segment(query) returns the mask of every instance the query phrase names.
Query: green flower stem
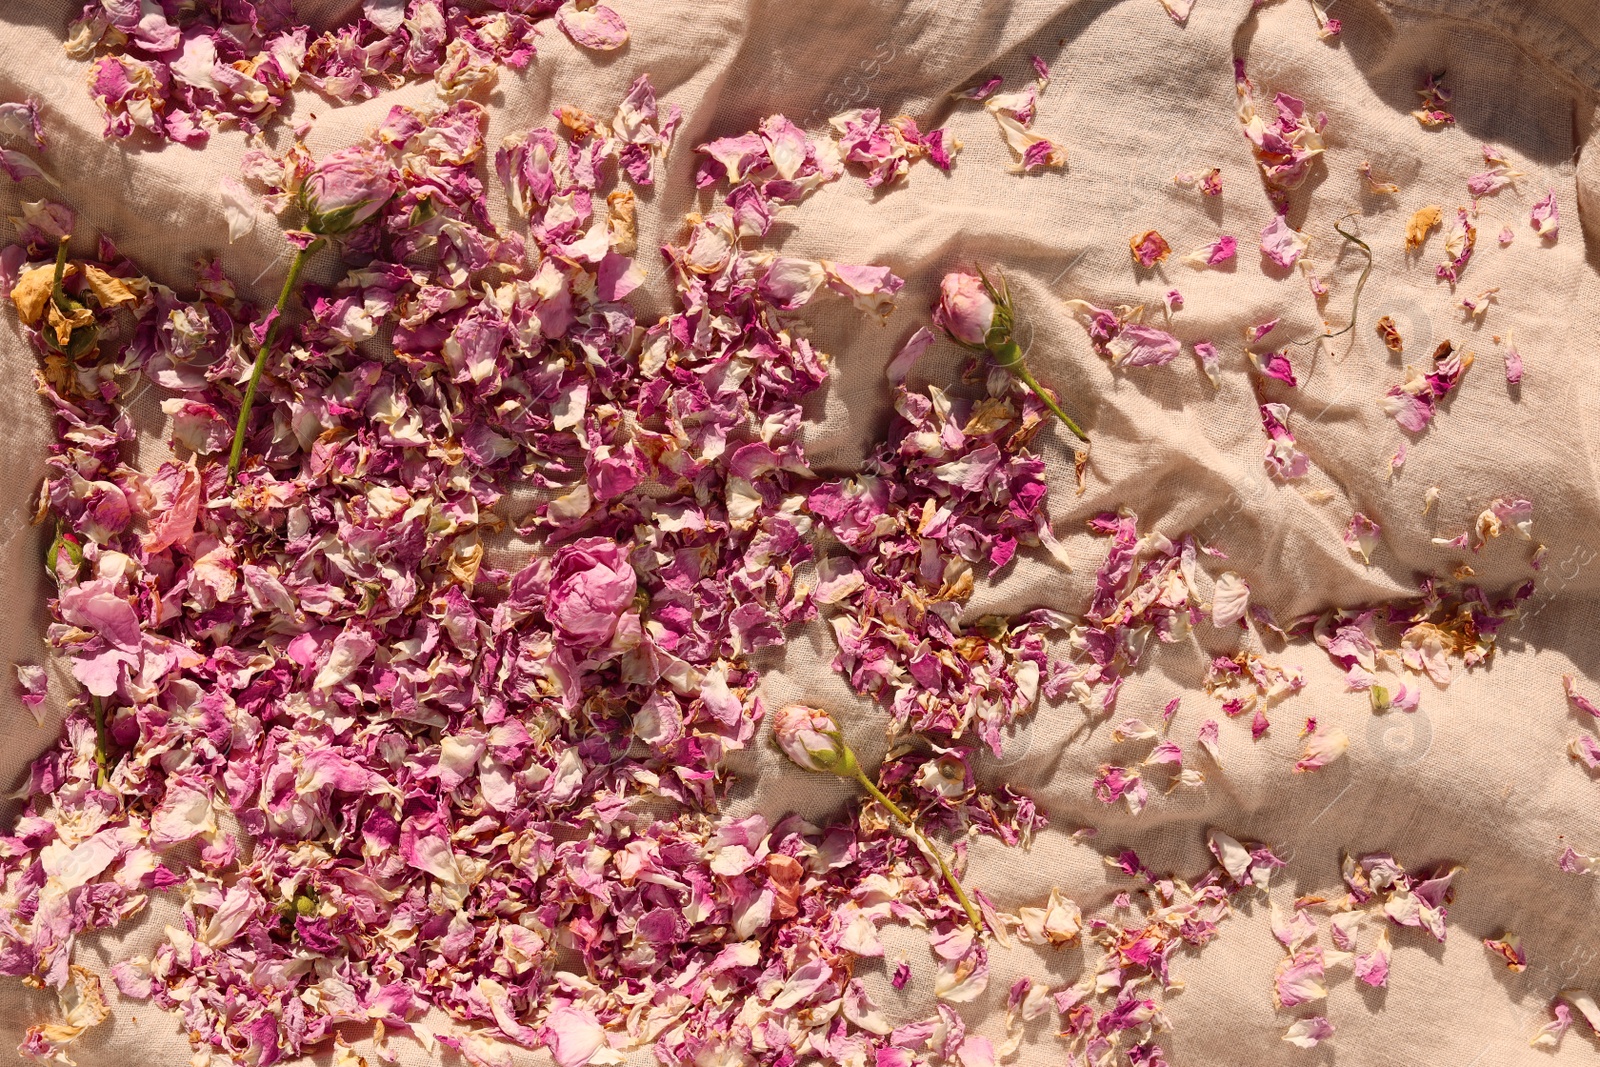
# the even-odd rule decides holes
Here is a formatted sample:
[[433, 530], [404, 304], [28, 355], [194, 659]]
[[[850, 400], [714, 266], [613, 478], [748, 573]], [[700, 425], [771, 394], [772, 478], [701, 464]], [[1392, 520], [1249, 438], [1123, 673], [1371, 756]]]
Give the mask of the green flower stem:
[[70, 236], [64, 234], [59, 240], [52, 285], [52, 299], [56, 304], [58, 308], [64, 311], [65, 295], [61, 287], [65, 276], [65, 270], [68, 260], [68, 247]]
[[98, 696], [91, 696], [91, 707], [94, 720], [96, 735], [95, 760], [97, 768], [96, 777], [96, 785], [103, 788], [108, 783], [110, 758], [109, 751], [110, 743], [103, 704]]
[[1033, 376], [1023, 360], [1020, 347], [1010, 340], [999, 347], [988, 349], [996, 365], [1011, 372], [1033, 391], [1039, 398], [1067, 427], [1080, 441], [1088, 442], [1087, 436], [1071, 417], [1067, 415]]
[[[70, 235], [63, 234], [59, 240], [54, 269], [50, 301], [63, 316], [69, 315], [70, 309], [66, 295], [62, 287], [68, 262], [68, 250]], [[46, 315], [41, 324], [41, 333], [54, 348], [58, 345], [69, 366], [73, 365], [73, 359], [70, 342], [66, 344], [53, 343], [48, 340], [53, 334], [54, 328]]]
[[241, 464], [249, 417], [260, 379], [290, 296], [296, 288], [300, 274], [311, 255], [320, 248], [322, 242], [319, 238], [295, 253], [277, 303], [274, 316], [268, 326], [253, 366], [241, 408], [232, 444], [226, 480], [232, 483]]
[[857, 779], [867, 792], [906, 827], [908, 831], [935, 860], [945, 880], [961, 905], [974, 929], [981, 935], [983, 928], [981, 916], [966, 894], [940, 852], [916, 826], [912, 819], [897, 805], [885, 795], [852, 759], [850, 765]]
[[1088, 442], [1088, 437], [1075, 421], [1062, 410], [1054, 399], [1038, 383], [1024, 364], [1020, 363], [1012, 370], [1046, 405], [1080, 441]]

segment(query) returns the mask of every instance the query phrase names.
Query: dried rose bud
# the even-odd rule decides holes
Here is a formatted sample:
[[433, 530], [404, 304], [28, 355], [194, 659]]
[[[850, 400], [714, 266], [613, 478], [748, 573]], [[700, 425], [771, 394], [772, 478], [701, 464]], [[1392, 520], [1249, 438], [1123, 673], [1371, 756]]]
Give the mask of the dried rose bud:
[[79, 538], [73, 533], [63, 531], [58, 533], [56, 538], [47, 550], [46, 561], [49, 572], [60, 582], [75, 579], [82, 567], [84, 556]]
[[773, 731], [778, 744], [791, 761], [805, 770], [853, 778], [913, 836], [933, 859], [975, 930], [981, 932], [983, 928], [982, 917], [965, 893], [959, 881], [937, 848], [917, 826], [913, 818], [880, 789], [861, 767], [849, 746], [844, 742], [840, 729], [827, 712], [802, 705], [787, 705], [776, 712], [773, 721]]
[[940, 297], [933, 312], [933, 321], [953, 340], [964, 347], [987, 353], [995, 365], [1011, 373], [1036, 395], [1079, 440], [1089, 440], [1081, 428], [1062, 410], [1056, 400], [1038, 383], [1025, 363], [1023, 349], [1011, 338], [1016, 315], [1003, 277], [995, 285], [981, 270], [978, 276], [957, 272], [948, 273], [941, 282]]
[[394, 195], [396, 188], [393, 165], [381, 152], [366, 148], [352, 147], [333, 152], [317, 165], [301, 186], [300, 199], [307, 216], [307, 227], [313, 234], [334, 235], [348, 233], [375, 215]]
[[981, 348], [987, 344], [990, 332], [996, 322], [997, 305], [987, 286], [979, 277], [959, 272], [953, 272], [946, 275], [941, 283], [939, 300], [934, 312], [934, 321], [955, 340], [970, 347]]
[[777, 710], [772, 726], [778, 744], [791, 761], [806, 770], [822, 773], [833, 773], [845, 777], [856, 777], [857, 766], [853, 753], [843, 741], [839, 728], [827, 712], [801, 705], [789, 705]]

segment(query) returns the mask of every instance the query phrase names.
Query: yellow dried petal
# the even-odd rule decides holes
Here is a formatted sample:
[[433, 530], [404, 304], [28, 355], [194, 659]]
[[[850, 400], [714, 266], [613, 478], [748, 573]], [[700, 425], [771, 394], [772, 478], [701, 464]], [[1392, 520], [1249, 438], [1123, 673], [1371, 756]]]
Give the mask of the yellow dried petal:
[[1406, 232], [1406, 250], [1420, 248], [1431, 230], [1442, 224], [1442, 208], [1437, 205], [1428, 205], [1415, 212], [1408, 224]]
[[482, 544], [475, 541], [464, 546], [458, 545], [448, 561], [448, 568], [452, 576], [459, 582], [469, 587], [476, 582], [484, 551]]
[[85, 280], [101, 306], [108, 309], [137, 303], [139, 298], [123, 279], [113, 276], [94, 264], [85, 264]]
[[1377, 323], [1377, 331], [1390, 351], [1397, 353], [1403, 351], [1403, 341], [1392, 316], [1384, 315]]
[[979, 436], [991, 433], [1004, 426], [1015, 418], [1016, 412], [1010, 403], [1002, 399], [990, 397], [980, 401], [975, 407], [967, 423], [962, 429], [963, 434], [970, 436]]
[[613, 250], [620, 255], [631, 255], [637, 250], [636, 205], [635, 195], [630, 190], [617, 190], [607, 195], [608, 215], [608, 233]]
[[595, 132], [599, 121], [580, 108], [570, 105], [560, 105], [553, 110], [559, 121], [570, 130], [580, 139], [590, 136]]
[[86, 307], [73, 308], [70, 314], [63, 314], [54, 302], [49, 302], [47, 306], [47, 319], [49, 326], [53, 329], [59, 346], [65, 348], [69, 341], [74, 328], [91, 325], [93, 321], [93, 313]]
[[[17, 284], [11, 291], [11, 298], [17, 309], [19, 317], [24, 324], [31, 326], [39, 323], [53, 288], [54, 264], [30, 269], [22, 273]], [[75, 267], [68, 263], [64, 276], [70, 276]]]

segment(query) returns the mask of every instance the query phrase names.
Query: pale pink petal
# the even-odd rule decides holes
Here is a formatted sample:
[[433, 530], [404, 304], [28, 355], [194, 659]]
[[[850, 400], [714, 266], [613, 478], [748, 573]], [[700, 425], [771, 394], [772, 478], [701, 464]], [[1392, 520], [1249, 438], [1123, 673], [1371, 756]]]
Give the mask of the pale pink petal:
[[576, 43], [590, 49], [605, 51], [617, 49], [627, 42], [630, 33], [623, 19], [614, 10], [601, 4], [581, 10], [576, 3], [567, 3], [557, 11], [556, 21], [561, 30]]

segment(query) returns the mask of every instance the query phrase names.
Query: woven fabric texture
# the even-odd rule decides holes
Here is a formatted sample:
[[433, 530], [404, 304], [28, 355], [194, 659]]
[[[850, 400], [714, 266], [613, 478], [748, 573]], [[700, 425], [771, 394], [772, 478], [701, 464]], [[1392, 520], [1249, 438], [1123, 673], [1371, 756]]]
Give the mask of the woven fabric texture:
[[[1196, 533], [1230, 558], [1202, 560], [1211, 576], [1234, 569], [1277, 617], [1414, 595], [1419, 577], [1469, 562], [1485, 590], [1507, 592], [1532, 576], [1530, 543], [1505, 535], [1475, 554], [1442, 547], [1498, 496], [1532, 500], [1534, 540], [1548, 548], [1535, 591], [1488, 663], [1441, 687], [1424, 678], [1420, 710], [1376, 716], [1319, 647], [1200, 626], [1186, 641], [1153, 649], [1122, 692], [1114, 721], [1093, 723], [1073, 703], [1043, 704], [981, 773], [1031, 792], [1053, 824], [1025, 851], [975, 839], [966, 878], [1004, 908], [1040, 903], [1053, 886], [1098, 914], [1125, 883], [1102, 859], [1133, 847], [1151, 868], [1193, 878], [1207, 869], [1206, 828], [1273, 844], [1287, 860], [1272, 898], [1338, 892], [1341, 855], [1389, 850], [1407, 867], [1460, 862], [1447, 942], [1398, 928], [1388, 990], [1339, 981], [1322, 1009], [1338, 1032], [1311, 1053], [1279, 1040], [1296, 1016], [1273, 1010], [1272, 973], [1281, 953], [1262, 900], [1224, 922], [1217, 941], [1174, 962], [1187, 988], [1165, 1002], [1174, 1029], [1161, 1040], [1174, 1067], [1292, 1064], [1517, 1066], [1585, 1061], [1600, 1047], [1580, 1022], [1553, 1058], [1527, 1045], [1559, 988], [1600, 989], [1600, 881], [1556, 869], [1564, 846], [1600, 853], [1600, 784], [1567, 756], [1568, 740], [1593, 726], [1567, 707], [1560, 675], [1600, 692], [1600, 480], [1596, 476], [1595, 338], [1600, 335], [1600, 165], [1590, 153], [1600, 75], [1600, 23], [1589, 0], [1336, 0], [1343, 36], [1320, 41], [1308, 1], [1201, 0], [1181, 27], [1153, 0], [727, 0], [612, 0], [633, 31], [626, 49], [596, 58], [550, 32], [526, 72], [503, 72], [490, 98], [489, 142], [543, 123], [558, 102], [606, 115], [640, 71], [688, 115], [662, 182], [640, 201], [640, 248], [659, 246], [704, 199], [693, 191], [694, 145], [782, 112], [814, 133], [846, 107], [867, 106], [952, 128], [964, 147], [948, 176], [923, 164], [887, 192], [838, 181], [784, 216], [782, 248], [795, 254], [888, 265], [907, 280], [897, 313], [881, 328], [832, 302], [804, 313], [836, 373], [812, 409], [806, 447], [819, 471], [851, 470], [883, 434], [891, 411], [885, 364], [926, 315], [943, 272], [976, 263], [1002, 267], [1018, 300], [1030, 364], [1094, 437], [1085, 493], [1075, 496], [1070, 442], [1053, 428], [1035, 442], [1051, 465], [1051, 515], [1074, 569], [1035, 551], [980, 584], [968, 614], [1085, 607], [1105, 545], [1083, 522], [1108, 508], [1137, 511], [1142, 532]], [[271, 220], [230, 246], [218, 183], [237, 174], [245, 137], [221, 132], [203, 149], [106, 144], [79, 64], [60, 49], [72, 4], [51, 0], [0, 9], [0, 100], [41, 99], [50, 143], [44, 162], [80, 215], [80, 237], [103, 232], [156, 279], [187, 292], [197, 256], [216, 253], [246, 294], [269, 301], [289, 258]], [[1242, 330], [1280, 315], [1279, 337], [1309, 337], [1323, 327], [1304, 274], [1263, 265], [1256, 238], [1272, 211], [1235, 114], [1234, 56], [1242, 57], [1263, 101], [1285, 90], [1327, 115], [1325, 162], [1293, 197], [1289, 221], [1312, 237], [1309, 258], [1331, 286], [1326, 320], [1343, 326], [1363, 260], [1332, 228], [1349, 211], [1376, 258], [1354, 331], [1297, 361], [1298, 389], [1269, 382], [1265, 398], [1285, 403], [1313, 473], [1294, 485], [1271, 480]], [[1186, 749], [1219, 704], [1201, 685], [1210, 657], [1247, 647], [1305, 670], [1306, 689], [1275, 709], [1273, 730], [1252, 743], [1246, 721], [1222, 721], [1222, 759], [1202, 788], [1155, 796], [1140, 816], [1096, 802], [1089, 787], [1097, 766], [1133, 760], [1109, 726], [1182, 697], [1172, 734]], [[0, 410], [7, 465], [0, 479], [0, 662], [45, 663], [44, 530], [30, 525], [51, 429], [30, 377], [37, 358], [8, 314], [0, 331]], [[1186, 342], [1211, 339], [1223, 354], [1217, 387], [1187, 354], [1170, 366], [1116, 371], [1095, 353], [1065, 301], [1158, 306], [1174, 286], [1185, 296], [1171, 329]], [[799, 698], [837, 711], [864, 760], [882, 755], [888, 717], [831, 670], [833, 636], [818, 620], [765, 660], [768, 706]], [[991, 115], [948, 92], [991, 71], [1020, 86], [1036, 53], [1054, 68], [1035, 126], [1067, 148], [1066, 169], [1018, 176]], [[1413, 210], [1466, 206], [1484, 141], [1501, 146], [1524, 179], [1482, 203], [1477, 254], [1454, 289], [1434, 277], [1443, 237], [1408, 255], [1402, 235]], [[854, 798], [849, 784], [798, 772], [765, 744], [738, 754], [730, 810], [831, 817]], [[151, 1006], [119, 999], [107, 981], [114, 1016], [71, 1048], [83, 1066], [186, 1064], [192, 1052], [177, 1023]], [[1424, 435], [1408, 437], [1377, 401], [1447, 338], [1478, 359]], [[418, 83], [350, 107], [301, 92], [272, 135], [314, 117], [308, 144], [319, 155], [360, 138], [395, 103], [426, 102], [434, 88]], [[999, 1037], [1007, 987], [1023, 974], [1061, 985], [1083, 973], [1085, 954], [996, 948], [988, 994], [963, 1009], [970, 1026]], [[55, 740], [71, 675], [56, 663], [43, 727], [0, 685], [0, 787], [15, 789], [29, 760]], [[933, 961], [915, 930], [886, 938], [890, 961], [907, 954], [916, 977], [902, 994], [865, 969], [872, 993], [897, 1022], [930, 1014]], [[98, 970], [153, 945], [178, 904], [158, 898], [131, 924], [80, 941], [79, 961]], [[0, 982], [0, 1062], [56, 998]], [[1293, 774], [1306, 716], [1350, 735], [1349, 755], [1318, 773]], [[1447, 70], [1457, 125], [1426, 130], [1411, 114], [1423, 76]], [[141, 466], [165, 457], [159, 388], [137, 397]], [[1224, 270], [1192, 270], [1178, 257], [1224, 233], [1239, 237], [1239, 258]], [[1135, 272], [1127, 240], [1157, 227], [1179, 254], [1152, 272]], [[1379, 522], [1382, 540], [1366, 566], [1341, 541], [1354, 512]], [[1511, 929], [1522, 935], [1531, 965], [1514, 975], [1480, 943]], [[1050, 1026], [1035, 1024], [1015, 1061], [1024, 1067], [1061, 1062]], [[1553, 244], [1529, 229], [1529, 208], [1553, 189], [1565, 224]], [[1172, 175], [1221, 167], [1224, 195], [1206, 200]], [[918, 381], [955, 373], [958, 353], [942, 344], [916, 367]], [[658, 262], [641, 255], [651, 313], [672, 298]], [[1508, 386], [1500, 368], [1511, 335], [1527, 364], [1521, 386]], [[1405, 352], [1390, 354], [1373, 327], [1382, 314], [1396, 321]], [[1500, 292], [1480, 322], [1458, 302], [1496, 286]], [[1401, 192], [1377, 196], [1357, 170], [1364, 161]], [[403, 1036], [391, 1042], [407, 1067], [430, 1060]], [[0, 214], [14, 214], [20, 192], [0, 187]], [[351, 5], [323, 3], [311, 15], [336, 20]], [[1409, 456], [1392, 477], [1389, 459], [1405, 440]], [[491, 202], [503, 222], [506, 203], [491, 175]], [[331, 281], [332, 256], [311, 266]], [[0, 826], [20, 809], [0, 801]]]

